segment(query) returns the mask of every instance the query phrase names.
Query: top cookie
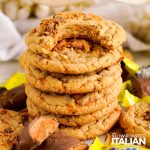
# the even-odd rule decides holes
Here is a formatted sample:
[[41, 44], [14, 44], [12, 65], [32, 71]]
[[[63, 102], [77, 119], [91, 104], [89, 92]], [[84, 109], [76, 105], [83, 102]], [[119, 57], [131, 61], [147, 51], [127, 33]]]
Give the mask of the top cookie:
[[115, 49], [124, 42], [126, 38], [125, 36], [125, 32], [121, 26], [117, 24], [112, 21], [106, 20], [100, 17], [93, 15], [89, 14], [85, 14], [80, 12], [72, 11], [74, 12], [65, 12], [59, 13], [48, 19], [43, 20], [38, 26], [30, 31], [27, 35], [25, 40], [28, 47], [31, 51], [35, 52], [35, 51], [41, 54], [48, 54], [58, 43], [64, 39], [69, 38], [84, 38], [89, 39], [96, 43], [100, 44], [101, 46], [106, 48], [109, 49]]

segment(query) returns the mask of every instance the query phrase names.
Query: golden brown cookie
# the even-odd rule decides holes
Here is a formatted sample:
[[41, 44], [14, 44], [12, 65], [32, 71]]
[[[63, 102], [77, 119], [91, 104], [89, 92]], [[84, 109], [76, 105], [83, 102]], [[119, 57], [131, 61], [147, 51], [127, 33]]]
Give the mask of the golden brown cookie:
[[144, 102], [140, 102], [135, 104], [134, 105], [127, 109], [127, 111], [122, 114], [120, 118], [120, 124], [121, 126], [127, 134], [142, 134], [146, 136], [146, 142], [147, 146], [150, 146], [150, 103]]
[[118, 102], [119, 101], [115, 100], [109, 104], [105, 107], [100, 110], [97, 111], [86, 115], [76, 116], [69, 116], [57, 115], [51, 114], [33, 103], [32, 101], [27, 101], [27, 107], [29, 115], [29, 117], [31, 120], [38, 116], [45, 115], [47, 115], [56, 119], [59, 123], [60, 124], [67, 126], [81, 126], [95, 121], [100, 119], [105, 115], [109, 114], [115, 110], [115, 109], [119, 107]]
[[102, 108], [111, 102], [116, 98], [120, 91], [122, 84], [122, 80], [120, 77], [120, 79], [110, 86], [98, 92], [94, 92], [85, 94], [67, 95], [62, 95], [51, 93], [47, 93], [47, 94], [39, 90], [32, 87], [28, 84], [26, 86], [26, 93], [28, 97], [28, 101], [32, 101], [35, 104], [39, 106], [44, 109], [50, 113], [54, 114], [67, 115], [83, 115], [91, 113], [101, 109]]
[[9, 110], [4, 109], [0, 109], [0, 149], [3, 150], [11, 150], [16, 142], [17, 142], [17, 137], [21, 132], [21, 131], [23, 128], [23, 124], [24, 118], [17, 112]]
[[98, 136], [102, 135], [106, 133], [115, 125], [118, 120], [121, 113], [121, 109], [119, 108], [115, 110], [111, 113], [103, 116], [100, 120], [93, 122], [89, 124], [84, 125], [79, 127], [74, 127], [60, 126], [60, 131], [66, 132], [68, 135], [73, 136], [81, 140], [86, 140], [97, 137]]
[[28, 51], [25, 51], [19, 58], [19, 63], [23, 69], [25, 69], [26, 61], [26, 52]]
[[101, 45], [106, 48], [111, 49], [115, 49], [124, 42], [126, 38], [125, 33], [125, 32], [121, 26], [116, 23], [112, 21], [107, 20], [97, 16], [89, 14], [85, 14], [80, 12], [75, 11], [69, 12], [62, 12], [55, 15], [48, 19], [43, 20], [38, 26], [30, 31], [26, 36], [26, 43], [29, 49], [35, 52], [44, 54], [48, 54], [58, 43], [64, 39], [71, 38], [85, 38], [89, 39]]
[[104, 49], [99, 45], [95, 44], [90, 50], [91, 51], [85, 51], [79, 48], [77, 49], [71, 48], [67, 48], [65, 47], [61, 49], [50, 51], [50, 56], [47, 56], [43, 54], [38, 54], [33, 52], [29, 49], [26, 54], [27, 60], [29, 63], [31, 65], [42, 70], [43, 70], [51, 72], [69, 74], [81, 74], [90, 73], [99, 70], [101, 70], [112, 65], [117, 63], [121, 61], [123, 57], [123, 52], [121, 47], [117, 47], [119, 48], [115, 50], [108, 50]]
[[26, 37], [26, 42], [28, 49], [27, 55], [27, 59], [31, 65], [40, 69], [47, 71], [59, 73], [70, 74], [82, 74], [86, 73], [93, 72], [99, 69], [102, 69], [118, 62], [122, 59], [123, 53], [121, 45], [125, 40], [125, 32], [122, 27], [115, 23], [114, 22], [103, 19], [100, 17], [92, 15], [87, 15], [80, 12], [64, 12], [56, 15], [48, 19], [44, 20], [34, 29], [29, 32]]
[[28, 81], [32, 86], [37, 88], [43, 91], [53, 92], [60, 93], [74, 94], [79, 93], [86, 93], [95, 91], [99, 91], [107, 87], [112, 84], [120, 78], [122, 71], [120, 64], [116, 64], [103, 70], [99, 72], [89, 74], [79, 75], [67, 75], [54, 73], [46, 72], [42, 70], [36, 68], [30, 65], [27, 65], [26, 68], [26, 77]]

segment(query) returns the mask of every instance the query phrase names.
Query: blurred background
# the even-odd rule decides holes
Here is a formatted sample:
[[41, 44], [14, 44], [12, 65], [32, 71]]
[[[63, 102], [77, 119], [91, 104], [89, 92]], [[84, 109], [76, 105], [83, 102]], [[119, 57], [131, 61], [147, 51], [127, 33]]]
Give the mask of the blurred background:
[[125, 56], [139, 64], [141, 66], [150, 64], [150, 0], [89, 0], [0, 0], [0, 83], [7, 79], [10, 75], [18, 70], [22, 70], [19, 62], [23, 61], [21, 56], [26, 49], [24, 41], [24, 36], [28, 31], [39, 23], [41, 19], [43, 19], [53, 15], [56, 13], [64, 11], [77, 10], [87, 13], [92, 13], [115, 21], [122, 25], [127, 32], [127, 41], [124, 45], [124, 50]]

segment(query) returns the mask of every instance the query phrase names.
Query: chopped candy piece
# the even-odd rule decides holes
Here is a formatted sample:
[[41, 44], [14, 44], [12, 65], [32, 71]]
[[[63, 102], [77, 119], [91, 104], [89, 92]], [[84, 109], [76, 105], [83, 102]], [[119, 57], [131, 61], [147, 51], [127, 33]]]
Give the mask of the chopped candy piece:
[[16, 145], [15, 150], [32, 150], [36, 148], [38, 146], [54, 132], [55, 132], [58, 127], [58, 124], [56, 120], [47, 116], [42, 116], [40, 117], [35, 119], [29, 124], [30, 123], [26, 123], [24, 128], [21, 134], [18, 139], [18, 143]]
[[150, 77], [149, 79], [145, 78], [136, 78], [138, 79], [134, 79], [133, 84], [134, 82], [135, 95], [141, 98], [146, 97], [144, 96], [149, 96], [150, 94]]
[[38, 147], [34, 150], [88, 150], [88, 145], [83, 142], [82, 142], [74, 137], [72, 137], [68, 135], [64, 132], [55, 132]]
[[25, 93], [25, 89], [24, 85], [24, 84], [17, 87], [10, 90], [7, 90], [3, 92], [0, 92], [0, 108], [2, 108], [14, 110], [20, 110], [24, 108], [25, 108], [26, 104], [26, 101], [27, 97]]

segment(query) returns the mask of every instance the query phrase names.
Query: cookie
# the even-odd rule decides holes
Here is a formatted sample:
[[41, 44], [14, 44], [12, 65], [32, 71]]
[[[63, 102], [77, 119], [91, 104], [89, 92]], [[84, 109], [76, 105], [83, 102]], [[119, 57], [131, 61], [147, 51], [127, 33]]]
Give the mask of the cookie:
[[127, 109], [127, 111], [122, 114], [120, 118], [120, 124], [121, 126], [127, 134], [134, 134], [132, 135], [137, 134], [142, 134], [146, 136], [146, 142], [147, 146], [150, 146], [150, 103], [143, 102], [139, 102]]
[[98, 92], [94, 92], [85, 94], [67, 95], [63, 95], [51, 93], [47, 93], [47, 94], [39, 90], [32, 87], [28, 84], [26, 86], [26, 93], [28, 96], [28, 101], [32, 101], [35, 104], [39, 106], [50, 113], [54, 114], [67, 115], [83, 115], [91, 113], [101, 109], [102, 108], [111, 102], [116, 98], [120, 91], [122, 84], [122, 80], [120, 77], [120, 79], [110, 86]]
[[49, 113], [43, 109], [42, 109], [38, 106], [33, 103], [34, 102], [28, 101], [27, 102], [27, 107], [29, 115], [29, 116], [31, 119], [31, 120], [38, 116], [45, 115], [47, 115], [56, 119], [59, 123], [60, 124], [67, 126], [81, 126], [95, 121], [100, 119], [104, 115], [109, 114], [115, 110], [115, 108], [118, 108], [118, 102], [119, 101], [115, 100], [113, 102], [109, 104], [105, 107], [100, 110], [97, 111], [90, 114], [78, 116], [70, 116], [54, 115]]
[[56, 73], [73, 74], [81, 74], [90, 73], [99, 70], [101, 70], [114, 64], [121, 61], [123, 57], [123, 52], [121, 47], [117, 47], [119, 48], [115, 50], [108, 50], [104, 49], [99, 45], [95, 44], [92, 46], [92, 50], [85, 51], [79, 48], [78, 49], [72, 48], [66, 48], [66, 47], [55, 50], [49, 52], [51, 56], [47, 56], [43, 54], [38, 54], [33, 52], [32, 53], [30, 49], [26, 51], [26, 56], [29, 64], [34, 66], [35, 67], [40, 69], [43, 70]]
[[43, 20], [37, 27], [33, 29], [27, 34], [25, 39], [27, 47], [31, 50], [38, 53], [45, 54], [49, 54], [49, 53], [58, 43], [64, 39], [71, 38], [86, 38], [91, 40], [108, 49], [115, 49], [125, 41], [126, 37], [125, 32], [121, 26], [114, 22], [102, 18], [94, 15], [81, 13], [82, 12], [73, 11], [71, 12], [62, 12], [55, 15], [50, 18]]
[[77, 138], [80, 140], [86, 140], [90, 139], [95, 138], [98, 136], [102, 135], [106, 133], [115, 125], [118, 120], [121, 113], [121, 109], [119, 108], [117, 109], [111, 113], [104, 116], [99, 120], [91, 123], [89, 124], [84, 125], [80, 127], [74, 127], [60, 126], [60, 129], [58, 130], [65, 132], [69, 135]]
[[0, 149], [3, 150], [11, 150], [16, 142], [17, 142], [17, 137], [21, 132], [21, 131], [23, 128], [23, 124], [24, 118], [17, 112], [9, 110], [4, 109], [0, 109]]
[[25, 69], [26, 61], [26, 50], [19, 58], [19, 63], [23, 69]]
[[119, 64], [117, 64], [103, 70], [99, 72], [89, 74], [79, 75], [68, 75], [53, 73], [43, 71], [36, 68], [32, 66], [27, 65], [26, 68], [26, 77], [28, 81], [32, 86], [37, 88], [43, 91], [53, 92], [60, 93], [74, 94], [79, 93], [87, 93], [95, 91], [99, 91], [107, 87], [112, 84], [119, 79], [120, 75], [121, 77], [122, 70]]

